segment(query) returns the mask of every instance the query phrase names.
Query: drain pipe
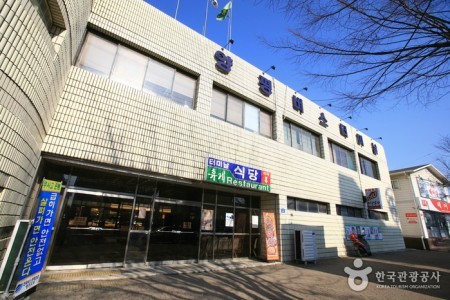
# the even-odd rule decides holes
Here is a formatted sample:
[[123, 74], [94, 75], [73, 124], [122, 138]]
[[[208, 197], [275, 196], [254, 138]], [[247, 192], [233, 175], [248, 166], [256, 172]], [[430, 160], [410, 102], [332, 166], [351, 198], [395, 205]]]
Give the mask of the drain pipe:
[[407, 173], [408, 172], [404, 172], [406, 176], [408, 176], [411, 187], [412, 191], [414, 195], [414, 209], [415, 207], [417, 214], [418, 212], [418, 220], [420, 225], [421, 231], [421, 240], [423, 248], [423, 250], [426, 250], [426, 248], [424, 240], [424, 233], [425, 233], [422, 222], [421, 210], [419, 208], [419, 203], [417, 202], [417, 198], [419, 197], [415, 197], [414, 185], [413, 184], [411, 176], [409, 176], [408, 175]]

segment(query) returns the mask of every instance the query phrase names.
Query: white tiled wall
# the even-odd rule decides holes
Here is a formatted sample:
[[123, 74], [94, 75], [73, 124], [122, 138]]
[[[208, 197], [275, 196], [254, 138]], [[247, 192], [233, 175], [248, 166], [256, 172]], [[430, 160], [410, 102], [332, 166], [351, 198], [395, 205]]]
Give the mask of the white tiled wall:
[[39, 161], [41, 148], [47, 133], [60, 97], [66, 77], [76, 53], [80, 40], [83, 35], [91, 5], [90, 0], [49, 0], [60, 7], [65, 24], [65, 30], [57, 30], [58, 35], [50, 35], [47, 29], [30, 1], [24, 0], [2, 0], [0, 4], [0, 163], [0, 259], [7, 244], [12, 228], [22, 212]]

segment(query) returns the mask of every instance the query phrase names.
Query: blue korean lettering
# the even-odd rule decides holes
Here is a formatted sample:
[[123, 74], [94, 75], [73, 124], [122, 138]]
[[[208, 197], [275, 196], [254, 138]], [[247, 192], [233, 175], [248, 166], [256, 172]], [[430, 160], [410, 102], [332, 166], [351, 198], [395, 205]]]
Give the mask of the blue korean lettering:
[[260, 87], [259, 89], [263, 95], [264, 94], [266, 96], [270, 96], [272, 93], [272, 82], [268, 79], [260, 75], [259, 78], [259, 83]]
[[298, 111], [301, 115], [304, 112], [303, 103], [302, 99], [294, 95], [292, 96], [293, 106], [294, 110]]
[[232, 64], [233, 66], [233, 61], [231, 57], [227, 56], [221, 51], [217, 51], [214, 56], [216, 60], [216, 68], [221, 72], [225, 74], [228, 74], [231, 70]]
[[372, 145], [372, 152], [374, 155], [378, 155], [378, 151], [377, 146], [376, 144], [372, 143], [371, 147]]
[[319, 124], [324, 127], [328, 127], [328, 123], [327, 125], [328, 120], [326, 118], [324, 113], [322, 113], [324, 112], [320, 113], [320, 115], [318, 119], [319, 119]]
[[346, 139], [348, 136], [347, 127], [345, 125], [341, 124], [339, 124], [339, 130], [342, 137], [343, 135]]
[[365, 146], [364, 145], [363, 137], [359, 134], [356, 134], [356, 136], [357, 144], [361, 146]]

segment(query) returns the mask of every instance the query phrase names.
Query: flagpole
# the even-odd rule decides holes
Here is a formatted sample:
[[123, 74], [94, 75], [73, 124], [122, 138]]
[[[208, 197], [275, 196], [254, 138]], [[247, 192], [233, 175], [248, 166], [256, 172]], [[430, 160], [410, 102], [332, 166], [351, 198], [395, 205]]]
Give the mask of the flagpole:
[[[228, 26], [228, 41], [232, 40], [231, 39], [232, 22], [232, 18], [233, 12], [234, 7], [232, 3], [232, 0], [229, 2], [231, 2], [231, 6], [229, 19]], [[230, 51], [231, 47], [231, 43], [228, 43], [228, 51]]]
[[181, 0], [177, 0], [177, 3], [175, 15], [175, 19], [177, 19], [177, 15], [180, 1]]
[[203, 36], [205, 36], [206, 32], [207, 19], [208, 11], [209, 1], [211, 0], [206, 0], [206, 6], [205, 15], [205, 19], [203, 29]]

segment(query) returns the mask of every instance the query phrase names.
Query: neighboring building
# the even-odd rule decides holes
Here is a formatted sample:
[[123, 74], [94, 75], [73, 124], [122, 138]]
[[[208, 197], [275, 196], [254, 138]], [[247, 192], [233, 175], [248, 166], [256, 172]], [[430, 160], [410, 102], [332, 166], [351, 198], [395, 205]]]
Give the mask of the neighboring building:
[[[318, 258], [346, 255], [350, 242], [345, 238], [351, 230], [365, 230], [373, 252], [405, 249], [394, 200], [386, 158], [382, 145], [257, 68], [141, 0], [14, 0], [1, 3], [0, 80], [1, 84], [0, 163], [1, 250], [5, 250], [17, 218], [33, 218], [38, 207], [38, 194], [44, 179], [62, 182], [61, 201], [48, 265], [119, 266], [123, 264], [175, 260], [192, 261], [240, 257], [272, 258], [287, 261], [294, 260], [294, 231], [304, 229], [313, 230], [316, 235]], [[262, 225], [265, 212], [274, 214], [274, 223]]]
[[402, 169], [390, 171], [392, 184], [398, 211], [406, 246], [410, 248], [427, 249], [436, 249], [447, 244], [450, 249], [450, 244], [444, 240], [448, 240], [450, 233], [450, 211], [449, 180], [437, 169], [433, 165], [429, 164]]

